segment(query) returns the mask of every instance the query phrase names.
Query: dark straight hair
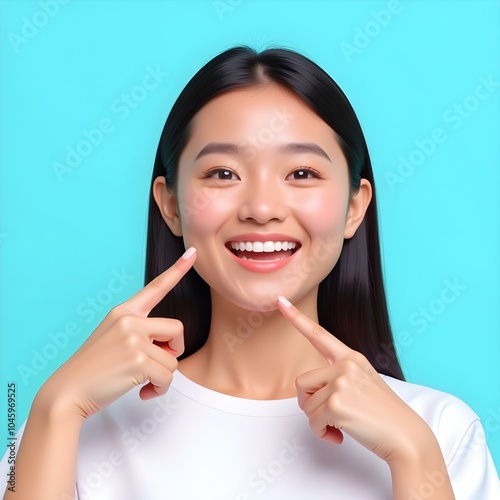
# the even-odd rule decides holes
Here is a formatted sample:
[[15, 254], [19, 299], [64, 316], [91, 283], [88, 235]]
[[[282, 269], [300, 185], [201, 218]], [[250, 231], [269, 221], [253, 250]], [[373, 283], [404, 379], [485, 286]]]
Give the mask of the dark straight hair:
[[[201, 68], [188, 83], [174, 104], [164, 126], [155, 159], [152, 182], [159, 176], [165, 176], [168, 190], [175, 190], [179, 158], [190, 137], [192, 119], [201, 108], [213, 98], [233, 89], [270, 84], [278, 84], [297, 94], [334, 132], [348, 163], [351, 194], [358, 191], [361, 177], [367, 179], [373, 187], [372, 199], [363, 221], [352, 238], [346, 239], [337, 264], [319, 286], [318, 313], [320, 324], [347, 345], [365, 355], [378, 372], [400, 379], [404, 378], [395, 350], [388, 314], [382, 274], [374, 178], [365, 139], [356, 115], [344, 93], [326, 72], [305, 56], [288, 49], [272, 48], [258, 52], [246, 46], [238, 46], [222, 52]], [[211, 317], [211, 302], [209, 286], [192, 268], [181, 281], [153, 310], [149, 315], [176, 318], [184, 323], [185, 351], [182, 357], [186, 357], [198, 350], [207, 340]], [[150, 189], [145, 282], [150, 281], [173, 264], [184, 251], [183, 239], [172, 234], [162, 217]]]

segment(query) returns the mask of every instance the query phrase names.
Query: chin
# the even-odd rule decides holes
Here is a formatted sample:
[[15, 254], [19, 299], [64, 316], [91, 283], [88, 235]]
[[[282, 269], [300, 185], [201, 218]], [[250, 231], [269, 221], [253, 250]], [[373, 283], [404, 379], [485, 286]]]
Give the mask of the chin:
[[314, 286], [308, 286], [304, 283], [301, 283], [302, 286], [284, 286], [282, 283], [280, 287], [277, 283], [262, 284], [255, 283], [249, 287], [247, 282], [246, 290], [239, 289], [237, 290], [233, 289], [219, 290], [218, 293], [228, 302], [239, 308], [254, 312], [269, 313], [270, 316], [274, 311], [278, 310], [277, 301], [278, 296], [282, 295], [293, 303], [298, 302], [313, 291]]
[[271, 298], [269, 296], [265, 297], [264, 296], [258, 297], [238, 297], [237, 299], [233, 297], [231, 301], [235, 305], [245, 310], [254, 312], [271, 313], [278, 309], [277, 304], [277, 298], [281, 293], [277, 293], [276, 295]]

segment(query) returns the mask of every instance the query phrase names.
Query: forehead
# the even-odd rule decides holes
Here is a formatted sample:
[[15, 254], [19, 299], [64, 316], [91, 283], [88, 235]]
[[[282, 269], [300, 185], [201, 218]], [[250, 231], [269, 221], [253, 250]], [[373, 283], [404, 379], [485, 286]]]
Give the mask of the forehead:
[[229, 91], [212, 99], [200, 109], [191, 122], [190, 138], [182, 156], [189, 155], [210, 142], [233, 142], [241, 145], [258, 143], [259, 151], [283, 142], [306, 142], [320, 144], [322, 148], [329, 148], [339, 153], [339, 147], [335, 132], [299, 97], [289, 89], [276, 84], [269, 84], [262, 86], [247, 87]]

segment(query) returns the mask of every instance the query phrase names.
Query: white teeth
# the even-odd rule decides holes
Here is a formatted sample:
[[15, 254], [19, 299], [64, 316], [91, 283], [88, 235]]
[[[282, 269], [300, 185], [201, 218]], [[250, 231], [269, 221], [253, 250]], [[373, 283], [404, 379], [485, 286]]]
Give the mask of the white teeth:
[[274, 252], [274, 243], [270, 241], [268, 241], [263, 244], [263, 251], [266, 252]]
[[286, 241], [280, 241], [276, 242], [270, 241], [263, 242], [259, 241], [251, 242], [245, 242], [231, 241], [231, 248], [235, 250], [243, 250], [261, 253], [264, 252], [285, 251], [293, 249], [296, 247], [296, 242]]
[[252, 244], [252, 251], [255, 252], [263, 252], [264, 250], [264, 243], [259, 241], [257, 241]]

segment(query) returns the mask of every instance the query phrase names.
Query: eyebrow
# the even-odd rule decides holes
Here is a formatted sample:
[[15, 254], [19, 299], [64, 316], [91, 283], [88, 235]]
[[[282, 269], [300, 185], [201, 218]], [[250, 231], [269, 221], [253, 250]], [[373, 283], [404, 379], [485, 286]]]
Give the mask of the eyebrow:
[[[322, 157], [331, 162], [331, 160], [325, 151], [321, 147], [314, 143], [287, 143], [278, 147], [278, 151], [286, 153], [311, 153]], [[243, 150], [237, 144], [227, 143], [212, 142], [204, 146], [195, 158], [195, 161], [201, 157], [210, 154], [220, 153], [224, 154], [241, 155]]]

